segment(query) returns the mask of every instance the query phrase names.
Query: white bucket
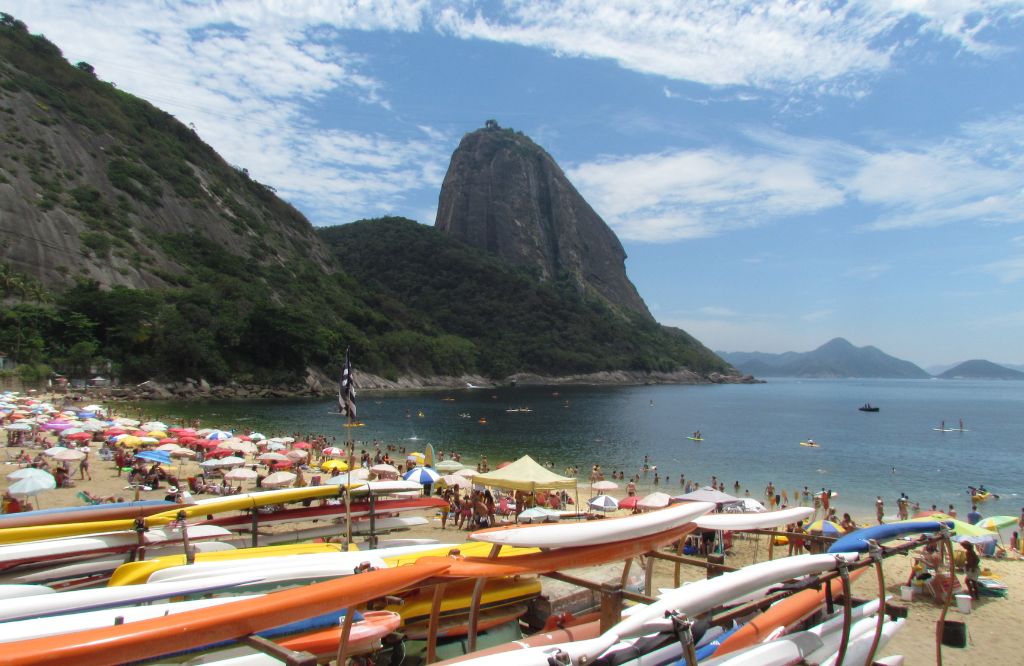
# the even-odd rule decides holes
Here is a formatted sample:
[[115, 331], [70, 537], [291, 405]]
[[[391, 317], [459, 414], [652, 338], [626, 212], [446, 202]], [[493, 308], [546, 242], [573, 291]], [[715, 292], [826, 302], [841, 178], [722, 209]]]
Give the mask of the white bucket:
[[963, 614], [970, 614], [972, 607], [972, 598], [970, 595], [962, 594], [956, 594], [955, 597], [958, 611]]
[[910, 586], [901, 586], [901, 599], [904, 601], [912, 601], [914, 597], [914, 588]]

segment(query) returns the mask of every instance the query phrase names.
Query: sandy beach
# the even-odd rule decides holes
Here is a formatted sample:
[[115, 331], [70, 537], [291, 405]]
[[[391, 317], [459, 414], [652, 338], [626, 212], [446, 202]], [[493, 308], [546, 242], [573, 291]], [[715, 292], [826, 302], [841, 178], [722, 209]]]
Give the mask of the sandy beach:
[[[950, 608], [947, 619], [967, 622], [968, 645], [966, 649], [943, 647], [943, 664], [970, 664], [992, 662], [1016, 663], [1019, 647], [1015, 630], [1024, 616], [1024, 603], [1017, 589], [1024, 581], [1024, 562], [983, 557], [981, 570], [1008, 584], [1010, 591], [1008, 597], [981, 597], [969, 615], [960, 614], [954, 605]], [[921, 593], [911, 602], [901, 600], [900, 588], [908, 580], [914, 559], [913, 555], [891, 557], [884, 562], [886, 587], [893, 603], [907, 608], [907, 625], [883, 651], [881, 655], [904, 654], [908, 664], [935, 663], [935, 630], [941, 607], [932, 597]], [[102, 461], [92, 456], [90, 470], [93, 480], [80, 480], [76, 463], [71, 464], [75, 487], [51, 490], [35, 497], [34, 502], [38, 508], [83, 505], [79, 492], [85, 489], [96, 496], [121, 496], [132, 500], [135, 491], [127, 485], [127, 477], [117, 475], [113, 462]], [[733, 548], [727, 555], [725, 564], [738, 567], [768, 558], [768, 537], [744, 536], [734, 539]], [[462, 542], [468, 532], [441, 528], [438, 515], [430, 513], [430, 525], [395, 534], [400, 537], [432, 538], [444, 542]], [[660, 560], [655, 567], [654, 589], [672, 586], [673, 566]], [[854, 587], [857, 596], [868, 598], [876, 594], [877, 584], [873, 573], [861, 577]], [[181, 479], [196, 475], [199, 469], [195, 462], [187, 461], [172, 466], [172, 471]], [[683, 580], [696, 580], [704, 577], [703, 568], [683, 566]], [[7, 462], [0, 483], [0, 490], [5, 490], [10, 484], [5, 475], [17, 469], [17, 465]], [[167, 488], [141, 492], [142, 499], [163, 499]], [[19, 448], [6, 448], [7, 459], [17, 456]], [[784, 554], [784, 548], [775, 548], [775, 557]], [[869, 516], [859, 516], [862, 523], [867, 524]], [[622, 488], [610, 494], [624, 496]], [[624, 511], [609, 515], [625, 515]], [[581, 500], [584, 491], [581, 483]]]

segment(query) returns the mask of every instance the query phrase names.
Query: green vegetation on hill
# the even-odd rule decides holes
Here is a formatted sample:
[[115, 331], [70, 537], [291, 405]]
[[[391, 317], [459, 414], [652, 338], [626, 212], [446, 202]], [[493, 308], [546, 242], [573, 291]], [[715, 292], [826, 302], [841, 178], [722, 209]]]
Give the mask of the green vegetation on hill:
[[685, 332], [661, 326], [637, 316], [625, 319], [596, 298], [588, 298], [568, 282], [542, 283], [526, 269], [516, 268], [431, 228], [402, 218], [382, 218], [318, 230], [321, 237], [334, 251], [336, 258], [353, 278], [380, 295], [373, 304], [384, 312], [418, 322], [424, 330], [435, 332], [464, 358], [472, 355], [473, 367], [496, 378], [520, 371], [554, 375], [621, 369], [648, 371], [670, 371], [685, 367], [701, 373], [729, 370], [727, 365]]
[[621, 369], [727, 371], [728, 367], [686, 333], [645, 321], [625, 319], [564, 283], [544, 284], [525, 270], [510, 268], [428, 228], [406, 220], [369, 221], [317, 232], [298, 211], [239, 168], [229, 165], [193, 131], [163, 111], [97, 78], [88, 63], [68, 64], [57, 47], [9, 15], [0, 13], [0, 197], [16, 208], [20, 255], [8, 251], [7, 239], [0, 239], [0, 351], [16, 362], [24, 379], [37, 379], [54, 370], [82, 377], [97, 370], [125, 380], [203, 378], [213, 382], [281, 383], [301, 379], [311, 366], [335, 374], [347, 346], [360, 370], [394, 378], [407, 373], [453, 375], [480, 373], [498, 377], [523, 370], [552, 375]]

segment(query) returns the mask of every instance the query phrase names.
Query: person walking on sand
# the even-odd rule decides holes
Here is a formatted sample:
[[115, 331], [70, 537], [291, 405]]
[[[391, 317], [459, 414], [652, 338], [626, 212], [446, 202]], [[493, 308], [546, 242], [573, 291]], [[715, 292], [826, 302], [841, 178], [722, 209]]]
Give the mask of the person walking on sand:
[[884, 508], [884, 503], [881, 496], [876, 496], [876, 518], [879, 525], [883, 524]]
[[977, 600], [980, 596], [978, 586], [978, 578], [980, 574], [980, 559], [972, 542], [964, 541], [962, 545], [966, 552], [965, 569], [965, 578], [967, 589], [973, 598]]
[[79, 464], [79, 468], [80, 478], [84, 481], [87, 477], [91, 482], [92, 478], [89, 468], [89, 454], [87, 450], [85, 455], [82, 459]]

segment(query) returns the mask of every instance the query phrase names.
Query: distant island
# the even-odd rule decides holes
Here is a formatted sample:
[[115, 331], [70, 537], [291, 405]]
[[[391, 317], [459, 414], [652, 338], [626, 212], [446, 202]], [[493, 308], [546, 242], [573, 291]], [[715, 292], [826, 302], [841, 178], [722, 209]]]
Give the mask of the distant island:
[[941, 379], [992, 379], [1015, 380], [1024, 380], [1024, 372], [1012, 369], [984, 360], [968, 360], [936, 376]]
[[717, 351], [718, 356], [742, 372], [760, 377], [926, 379], [934, 377], [942, 379], [1024, 379], [1024, 372], [983, 360], [974, 360], [963, 362], [933, 375], [911, 362], [893, 357], [872, 346], [857, 347], [842, 338], [836, 338], [809, 352], [766, 353], [762, 352], [731, 352]]
[[779, 354], [756, 352], [716, 352], [719, 356], [742, 372], [762, 377], [847, 378], [885, 378], [924, 379], [932, 376], [913, 363], [893, 357], [872, 346], [857, 347], [842, 338], [836, 338], [809, 352], [787, 352]]

